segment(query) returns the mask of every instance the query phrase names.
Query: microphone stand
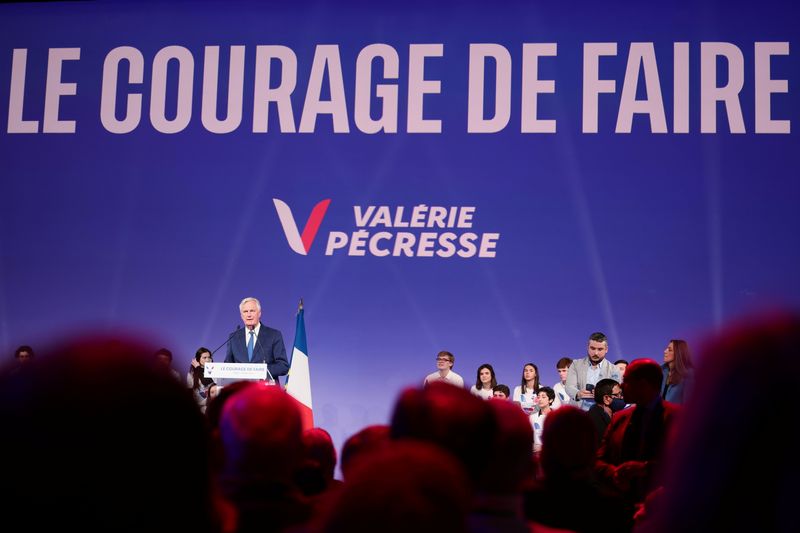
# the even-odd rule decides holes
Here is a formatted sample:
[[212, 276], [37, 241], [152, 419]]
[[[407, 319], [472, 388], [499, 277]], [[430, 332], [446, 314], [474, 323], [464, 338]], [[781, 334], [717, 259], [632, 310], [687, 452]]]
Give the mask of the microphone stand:
[[222, 346], [223, 346], [227, 344], [236, 332], [240, 329], [241, 329], [241, 325], [237, 325], [236, 330], [230, 334], [226, 340], [219, 346], [211, 352], [212, 357]]
[[[264, 362], [266, 369], [267, 375], [270, 382], [276, 385], [280, 385], [280, 383], [274, 378], [269, 370], [268, 365], [267, 359], [265, 356]], [[256, 348], [260, 349], [261, 345], [257, 340], [256, 344]]]

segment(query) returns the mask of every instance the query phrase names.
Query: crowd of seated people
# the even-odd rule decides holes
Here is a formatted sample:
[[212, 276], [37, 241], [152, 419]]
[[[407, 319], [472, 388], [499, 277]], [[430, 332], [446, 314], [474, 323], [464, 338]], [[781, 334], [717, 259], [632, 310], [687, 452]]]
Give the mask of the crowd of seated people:
[[[525, 364], [518, 392], [498, 383], [489, 364], [479, 367], [472, 393], [451, 374], [454, 357], [448, 351], [437, 355], [437, 370], [423, 387], [402, 390], [387, 424], [367, 426], [346, 440], [339, 455], [324, 428], [304, 428], [297, 402], [282, 389], [257, 382], [236, 382], [198, 403], [198, 387], [212, 388], [195, 369], [209, 361], [208, 350], [199, 351], [186, 380], [176, 380], [161, 350], [154, 365], [152, 353], [135, 341], [106, 338], [80, 338], [33, 357], [33, 349], [0, 372], [0, 420], [4, 421], [0, 452], [8, 462], [4, 471], [6, 520], [20, 532], [69, 527], [87, 531], [194, 531], [214, 533], [380, 531], [514, 532], [537, 531], [793, 531], [795, 522], [789, 499], [800, 463], [795, 452], [798, 439], [790, 428], [790, 372], [777, 372], [770, 381], [752, 380], [754, 398], [770, 397], [770, 406], [754, 400], [730, 409], [730, 384], [763, 370], [764, 361], [785, 369], [796, 359], [800, 318], [790, 315], [734, 326], [707, 344], [696, 370], [684, 341], [671, 340], [661, 363], [645, 358], [631, 360], [620, 377], [617, 365], [603, 365], [606, 341], [593, 336], [579, 373], [569, 365], [561, 382], [566, 401], [554, 406], [560, 392], [539, 384], [537, 366]], [[333, 477], [337, 460], [341, 462], [342, 481]], [[533, 403], [523, 406], [524, 395], [532, 395]]]

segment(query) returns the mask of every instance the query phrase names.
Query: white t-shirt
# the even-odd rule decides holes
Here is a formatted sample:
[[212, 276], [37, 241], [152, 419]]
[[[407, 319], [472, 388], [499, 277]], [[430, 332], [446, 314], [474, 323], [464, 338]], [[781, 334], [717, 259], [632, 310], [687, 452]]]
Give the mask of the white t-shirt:
[[463, 388], [464, 384], [463, 378], [459, 375], [451, 370], [443, 377], [441, 376], [438, 371], [432, 373], [427, 376], [426, 377], [423, 383], [423, 387], [424, 386], [436, 381], [441, 381]]
[[522, 385], [514, 387], [512, 398], [513, 402], [518, 402], [525, 412], [529, 413], [536, 409], [537, 403], [536, 393], [529, 390], [524, 394], [522, 392]]
[[571, 404], [571, 402], [566, 391], [564, 384], [559, 382], [552, 387], [555, 393], [555, 399], [552, 405], [552, 409], [556, 409], [562, 406]]
[[545, 419], [547, 415], [540, 412], [537, 409], [529, 418], [532, 426], [534, 439], [533, 448], [534, 453], [540, 453], [542, 446], [542, 432]]
[[470, 392], [475, 395], [484, 399], [489, 399], [493, 397], [493, 390], [484, 388], [478, 389], [473, 385], [470, 389]]

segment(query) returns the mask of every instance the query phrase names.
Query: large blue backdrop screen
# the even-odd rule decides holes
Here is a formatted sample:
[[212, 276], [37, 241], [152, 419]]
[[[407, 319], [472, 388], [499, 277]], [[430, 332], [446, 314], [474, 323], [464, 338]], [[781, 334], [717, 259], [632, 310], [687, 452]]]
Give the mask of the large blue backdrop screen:
[[609, 334], [611, 358], [659, 357], [670, 337], [696, 339], [731, 318], [762, 307], [800, 303], [798, 229], [798, 107], [797, 12], [792, 3], [671, 2], [661, 6], [638, 2], [559, 4], [520, 1], [499, 3], [253, 2], [90, 2], [0, 6], [0, 199], [0, 343], [7, 353], [17, 344], [41, 345], [75, 330], [133, 331], [173, 350], [182, 369], [199, 345], [217, 347], [239, 323], [237, 304], [246, 295], [262, 299], [265, 323], [282, 330], [291, 344], [297, 301], [304, 297], [315, 417], [339, 442], [365, 424], [386, 421], [398, 391], [434, 370], [434, 355], [443, 348], [456, 354], [455, 370], [473, 382], [478, 364], [492, 362], [502, 383], [517, 385], [524, 362], [537, 362], [545, 383], [556, 382], [555, 360], [584, 355], [587, 336], [597, 329]]

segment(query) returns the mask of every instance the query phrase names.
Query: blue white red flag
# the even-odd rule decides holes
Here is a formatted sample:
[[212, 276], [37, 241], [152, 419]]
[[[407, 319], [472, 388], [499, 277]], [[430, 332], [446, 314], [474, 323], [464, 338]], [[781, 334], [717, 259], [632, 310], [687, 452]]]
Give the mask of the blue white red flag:
[[304, 312], [303, 303], [301, 298], [296, 319], [296, 328], [290, 368], [286, 383], [286, 391], [297, 400], [300, 405], [304, 430], [313, 427], [313, 415], [307, 342], [304, 320]]

